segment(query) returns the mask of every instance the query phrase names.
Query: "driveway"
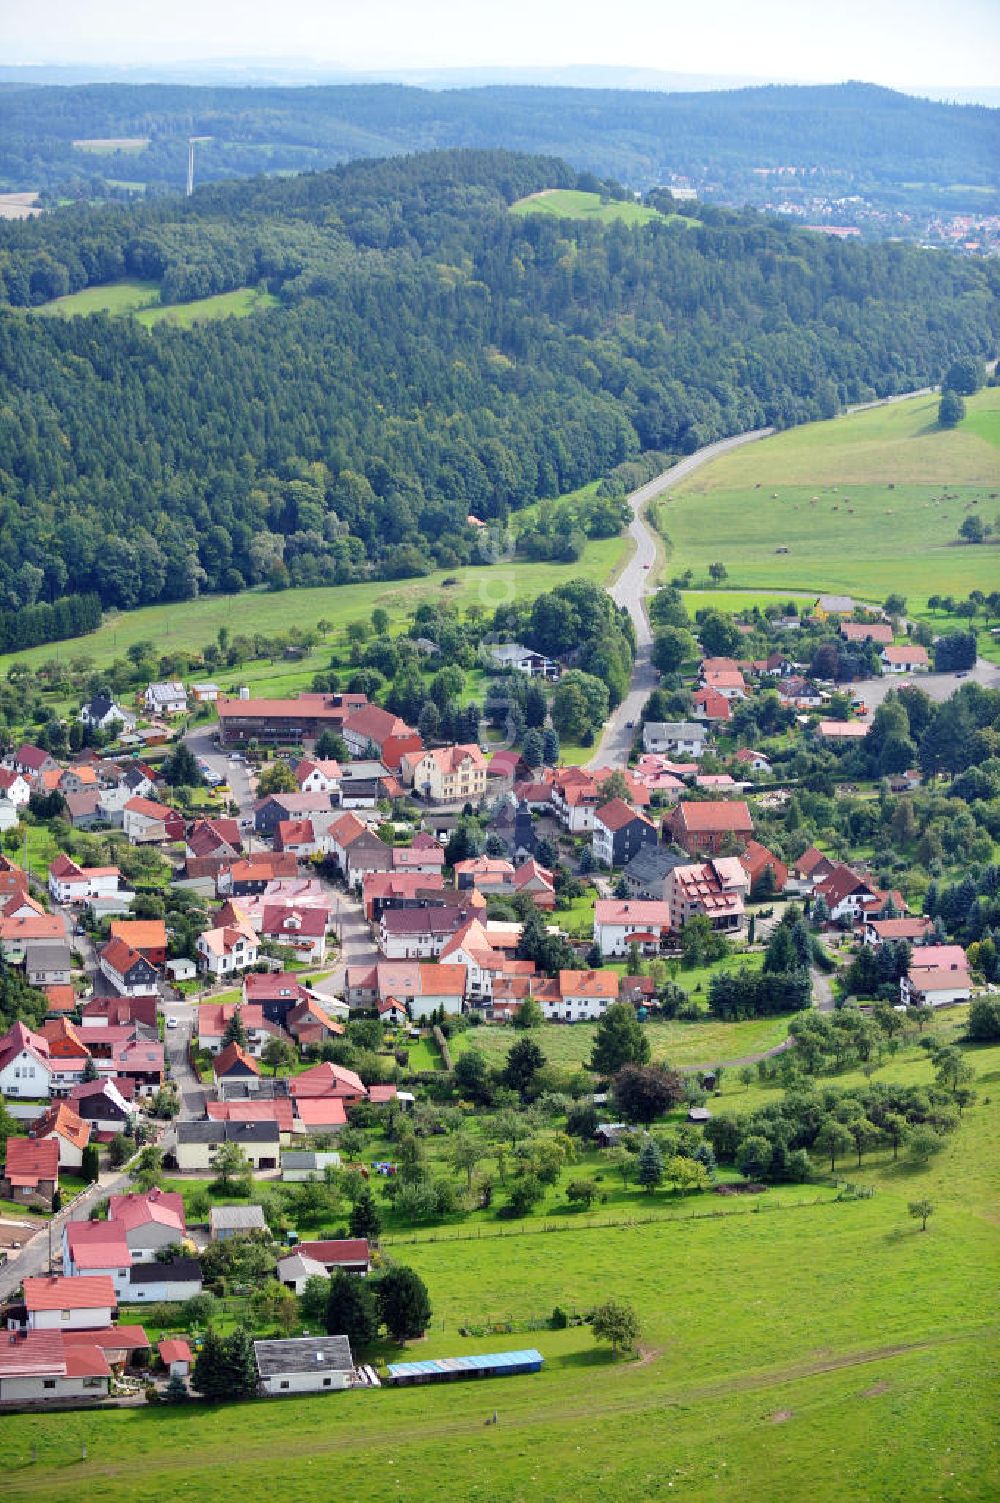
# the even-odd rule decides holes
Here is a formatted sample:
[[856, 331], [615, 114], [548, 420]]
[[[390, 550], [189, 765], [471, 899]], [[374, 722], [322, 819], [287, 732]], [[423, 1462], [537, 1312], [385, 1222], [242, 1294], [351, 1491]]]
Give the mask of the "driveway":
[[[161, 996], [160, 1008], [165, 1018], [165, 1051], [172, 1078], [178, 1086], [181, 1096], [180, 1120], [202, 1120], [205, 1115], [208, 1091], [191, 1066], [188, 1052], [197, 1016], [197, 1005], [187, 999], [175, 1000], [165, 989]], [[168, 1129], [163, 1146], [171, 1147], [173, 1138], [172, 1129]], [[176, 1021], [176, 1027], [170, 1028], [171, 1019]]]
[[660, 678], [651, 661], [652, 634], [646, 613], [645, 596], [651, 592], [651, 577], [657, 554], [656, 537], [645, 515], [648, 504], [704, 464], [727, 452], [769, 435], [773, 429], [763, 428], [719, 441], [688, 456], [634, 492], [628, 499], [634, 515], [627, 531], [635, 546], [632, 556], [609, 591], [615, 603], [628, 609], [635, 627], [637, 651], [629, 692], [607, 721], [589, 766], [619, 766], [627, 763], [637, 724], [645, 702]]
[[886, 674], [881, 677], [857, 681], [843, 686], [844, 690], [863, 701], [874, 710], [881, 704], [891, 689], [897, 689], [905, 684], [920, 688], [934, 701], [939, 703], [951, 697], [963, 683], [974, 682], [991, 689], [1000, 688], [1000, 666], [980, 657], [973, 668], [963, 673], [912, 673], [901, 675]]

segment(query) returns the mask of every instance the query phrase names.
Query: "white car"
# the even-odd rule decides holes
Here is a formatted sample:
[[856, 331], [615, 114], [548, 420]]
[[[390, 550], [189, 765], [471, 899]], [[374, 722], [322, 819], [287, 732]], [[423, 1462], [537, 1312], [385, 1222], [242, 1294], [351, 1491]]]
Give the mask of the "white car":
[[169, 1030], [176, 1029], [178, 1025], [178, 1021], [176, 1017], [167, 1017], [166, 1026]]

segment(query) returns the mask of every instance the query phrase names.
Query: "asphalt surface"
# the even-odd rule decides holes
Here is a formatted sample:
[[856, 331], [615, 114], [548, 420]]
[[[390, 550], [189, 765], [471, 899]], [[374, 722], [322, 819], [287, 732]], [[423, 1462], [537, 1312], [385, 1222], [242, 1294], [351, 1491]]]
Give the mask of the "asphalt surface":
[[[25, 1277], [33, 1277], [46, 1274], [49, 1270], [49, 1224], [47, 1220], [20, 1251], [11, 1252], [7, 1262], [0, 1270], [0, 1299], [5, 1299], [15, 1291]], [[105, 1197], [122, 1192], [128, 1188], [129, 1174], [118, 1172], [104, 1175], [68, 1207], [51, 1218], [53, 1260], [61, 1256], [63, 1226], [66, 1222], [87, 1220], [94, 1204]]]
[[628, 609], [635, 627], [637, 651], [629, 693], [607, 721], [590, 766], [626, 764], [643, 704], [658, 682], [659, 676], [651, 661], [652, 634], [646, 613], [645, 596], [651, 592], [650, 575], [657, 556], [656, 537], [645, 515], [647, 505], [704, 464], [730, 451], [769, 435], [774, 429], [763, 428], [716, 442], [685, 458], [637, 490], [628, 499], [634, 515], [627, 531], [636, 546], [632, 556], [609, 591], [615, 603]]

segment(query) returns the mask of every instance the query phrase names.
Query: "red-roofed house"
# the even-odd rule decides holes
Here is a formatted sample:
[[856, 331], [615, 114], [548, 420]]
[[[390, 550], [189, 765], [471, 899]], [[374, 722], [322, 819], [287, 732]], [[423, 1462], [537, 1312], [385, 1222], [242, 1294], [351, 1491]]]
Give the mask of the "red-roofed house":
[[349, 713], [344, 720], [342, 735], [353, 757], [365, 758], [371, 746], [384, 767], [392, 771], [398, 770], [403, 756], [422, 750], [420, 735], [397, 716], [375, 705], [366, 705]]
[[213, 1057], [212, 1068], [217, 1088], [221, 1089], [225, 1082], [234, 1081], [242, 1081], [259, 1078], [260, 1068], [254, 1059], [235, 1040], [227, 1044]]
[[312, 820], [308, 818], [278, 820], [274, 834], [274, 850], [293, 853], [298, 860], [306, 860], [317, 852], [319, 848]]
[[665, 891], [670, 910], [672, 931], [679, 935], [694, 916], [706, 916], [715, 932], [737, 933], [743, 925], [744, 901], [749, 884], [747, 875], [738, 857], [718, 857], [706, 862], [674, 867], [665, 878]]
[[873, 642], [886, 646], [891, 645], [893, 640], [893, 629], [889, 622], [877, 622], [865, 623], [842, 621], [839, 627], [840, 633], [848, 642], [855, 643]]
[[68, 1277], [104, 1275], [111, 1279], [118, 1299], [127, 1295], [133, 1258], [127, 1243], [125, 1229], [121, 1223], [111, 1220], [65, 1222], [63, 1229], [63, 1270]]
[[165, 920], [159, 919], [150, 920], [113, 920], [110, 927], [110, 938], [120, 939], [145, 958], [152, 966], [159, 967], [165, 963], [167, 955], [167, 937]]
[[322, 1133], [335, 1131], [347, 1124], [345, 1101], [338, 1097], [303, 1097], [295, 1099], [294, 1106], [299, 1129], [307, 1133]]
[[927, 649], [919, 644], [908, 644], [906, 645], [884, 647], [881, 656], [883, 667], [888, 674], [903, 674], [909, 672], [928, 672], [930, 665]]
[[444, 747], [407, 754], [401, 761], [401, 775], [404, 783], [412, 787], [415, 794], [435, 804], [476, 803], [485, 795], [487, 783], [487, 762], [477, 745], [468, 744]]
[[[750, 896], [756, 896], [762, 887], [776, 893], [783, 890], [788, 880], [788, 868], [780, 859], [759, 842], [751, 839], [747, 841], [745, 848], [739, 858], [748, 876]], [[765, 875], [770, 871], [770, 879]]]
[[696, 691], [693, 697], [695, 718], [700, 720], [724, 722], [730, 720], [732, 713], [729, 700], [715, 688], [705, 687]]
[[599, 1019], [611, 1004], [619, 1000], [619, 979], [616, 972], [608, 970], [561, 970], [557, 977], [546, 980], [534, 988], [533, 994], [541, 1006], [547, 1021], [572, 1023]]
[[169, 840], [180, 840], [184, 833], [184, 821], [182, 816], [171, 808], [144, 797], [135, 797], [127, 800], [123, 810], [123, 827], [126, 837], [133, 843], [157, 843]]
[[291, 907], [282, 905], [264, 907], [260, 925], [261, 938], [290, 948], [298, 959], [307, 963], [322, 963], [326, 952], [326, 934], [330, 916], [328, 909]]
[[54, 1068], [51, 1061], [48, 1041], [41, 1034], [33, 1032], [18, 1020], [0, 1040], [0, 1095], [12, 1098], [49, 1099]]
[[59, 1168], [78, 1169], [82, 1165], [83, 1151], [90, 1143], [91, 1127], [65, 1102], [54, 1103], [41, 1117], [31, 1123], [30, 1136], [37, 1140], [51, 1140], [57, 1144]]
[[[198, 1047], [215, 1056], [223, 1049], [226, 1030], [237, 1010], [237, 1003], [209, 1003], [200, 1004], [198, 1010]], [[282, 1027], [265, 1016], [262, 1007], [256, 1003], [245, 1003], [239, 1006], [240, 1018], [247, 1036], [246, 1051], [252, 1056], [259, 1058], [269, 1039], [283, 1036]]]
[[38, 1140], [11, 1136], [7, 1139], [5, 1164], [0, 1182], [0, 1198], [28, 1206], [37, 1206], [51, 1210], [59, 1176], [59, 1147], [53, 1139]]
[[119, 995], [128, 997], [157, 994], [159, 978], [155, 967], [141, 954], [121, 938], [111, 938], [98, 953], [98, 967]]
[[11, 1334], [8, 1340], [0, 1342], [0, 1403], [13, 1406], [49, 1401], [69, 1402], [74, 1408], [89, 1400], [101, 1400], [108, 1396], [110, 1384], [110, 1368], [103, 1352], [94, 1343], [69, 1343], [61, 1330], [32, 1329], [22, 1334]]
[[933, 921], [927, 916], [905, 916], [891, 919], [867, 918], [864, 925], [863, 940], [867, 945], [872, 946], [902, 940], [914, 946], [922, 945], [924, 940], [934, 929]]
[[324, 1062], [291, 1078], [289, 1088], [296, 1103], [306, 1099], [335, 1098], [350, 1104], [367, 1098], [367, 1091], [359, 1076], [351, 1070], [328, 1062]]
[[137, 1192], [109, 1197], [108, 1220], [122, 1227], [130, 1254], [134, 1263], [147, 1263], [155, 1261], [162, 1250], [180, 1244], [186, 1235], [186, 1225], [183, 1198], [178, 1192], [168, 1192], [155, 1188], [147, 1192]]
[[961, 945], [921, 945], [912, 950], [908, 975], [900, 979], [901, 1001], [907, 1004], [939, 1007], [967, 1001], [971, 998], [971, 981], [966, 954]]
[[600, 946], [602, 955], [624, 957], [628, 952], [634, 942], [643, 953], [657, 953], [669, 935], [671, 926], [669, 905], [665, 902], [636, 900], [598, 899], [595, 905], [594, 940]]
[[115, 895], [121, 884], [121, 872], [117, 866], [103, 867], [81, 867], [67, 855], [61, 853], [50, 866], [48, 872], [48, 887], [53, 900], [59, 903], [82, 903], [98, 897]]
[[29, 1330], [66, 1331], [110, 1327], [118, 1302], [112, 1279], [107, 1275], [93, 1276], [67, 1277], [63, 1276], [27, 1277], [23, 1279], [24, 1302]]
[[667, 817], [665, 825], [674, 841], [691, 855], [720, 853], [724, 845], [730, 842], [742, 847], [753, 833], [753, 823], [747, 803], [742, 800], [708, 800], [704, 801], [684, 801], [678, 804]]

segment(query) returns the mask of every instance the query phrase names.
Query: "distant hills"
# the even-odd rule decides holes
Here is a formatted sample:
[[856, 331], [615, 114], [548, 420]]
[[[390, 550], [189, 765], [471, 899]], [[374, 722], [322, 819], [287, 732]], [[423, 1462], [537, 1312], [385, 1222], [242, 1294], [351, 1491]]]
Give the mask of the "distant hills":
[[[184, 187], [188, 135], [210, 136], [199, 148], [198, 180], [320, 169], [354, 158], [444, 147], [505, 148], [560, 156], [577, 168], [642, 189], [680, 179], [688, 181], [709, 201], [764, 204], [794, 196], [804, 204], [860, 195], [879, 210], [927, 215], [935, 210], [996, 212], [1000, 193], [1000, 111], [979, 106], [943, 104], [863, 83], [810, 87], [781, 85], [683, 92], [513, 84], [437, 89], [375, 83], [292, 87], [101, 83], [66, 87], [0, 84], [0, 182], [6, 190], [41, 189], [56, 197], [170, 191]], [[149, 144], [125, 152], [104, 144], [134, 137]]]

